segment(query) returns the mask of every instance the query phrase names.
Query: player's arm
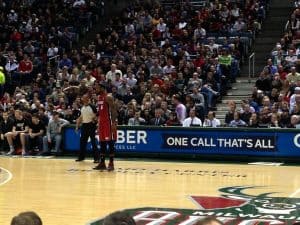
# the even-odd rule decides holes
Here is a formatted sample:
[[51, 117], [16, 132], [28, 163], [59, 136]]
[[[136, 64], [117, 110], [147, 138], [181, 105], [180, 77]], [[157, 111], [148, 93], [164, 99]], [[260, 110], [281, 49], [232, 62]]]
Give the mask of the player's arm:
[[118, 115], [116, 103], [114, 101], [113, 97], [111, 95], [107, 95], [106, 100], [109, 106], [111, 115], [112, 118], [111, 118], [113, 122], [117, 124]]

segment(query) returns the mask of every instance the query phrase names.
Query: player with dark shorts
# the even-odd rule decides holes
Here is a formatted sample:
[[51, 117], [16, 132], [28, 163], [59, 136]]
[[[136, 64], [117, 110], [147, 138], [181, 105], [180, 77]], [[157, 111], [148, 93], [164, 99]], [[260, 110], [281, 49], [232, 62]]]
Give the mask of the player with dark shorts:
[[[99, 84], [99, 89], [98, 104], [99, 109], [98, 112], [99, 116], [98, 123], [98, 131], [101, 151], [100, 149], [100, 161], [98, 165], [93, 169], [99, 170], [103, 170], [107, 169], [108, 171], [113, 171], [114, 169], [115, 142], [117, 137], [117, 112], [116, 105], [112, 96], [106, 92], [106, 86], [103, 84]], [[109, 163], [107, 168], [105, 162], [105, 155], [107, 150], [107, 146], [109, 146]]]

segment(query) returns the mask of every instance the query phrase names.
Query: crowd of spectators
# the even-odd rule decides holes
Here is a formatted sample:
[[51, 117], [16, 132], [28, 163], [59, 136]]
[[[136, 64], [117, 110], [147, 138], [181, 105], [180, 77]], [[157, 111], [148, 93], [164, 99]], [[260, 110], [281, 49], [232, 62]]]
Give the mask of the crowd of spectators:
[[[58, 112], [62, 118], [74, 124], [78, 117], [81, 105], [80, 98], [84, 93], [89, 93], [92, 103], [97, 103], [97, 84], [105, 83], [109, 92], [115, 97], [119, 111], [118, 125], [168, 125], [191, 126], [195, 125], [212, 126], [221, 126], [220, 122], [215, 118], [216, 102], [220, 101], [235, 80], [239, 73], [239, 68], [247, 54], [256, 33], [260, 31], [268, 5], [268, 0], [211, 1], [206, 7], [196, 8], [187, 1], [175, 1], [171, 8], [153, 0], [135, 1], [122, 12], [119, 17], [111, 18], [104, 28], [103, 32], [99, 33], [89, 45], [75, 48], [73, 43], [77, 41], [76, 35], [90, 29], [89, 22], [101, 12], [102, 1], [64, 1], [60, 0], [24, 2], [0, 0], [2, 25], [0, 57], [0, 83], [2, 73], [7, 79], [0, 84], [2, 111], [8, 111], [9, 116], [14, 117], [14, 110], [20, 109], [28, 120], [36, 113], [44, 117], [39, 119], [46, 123], [51, 119], [53, 112]], [[200, 119], [195, 124], [194, 116]]]
[[[225, 120], [226, 124], [236, 126], [286, 128], [298, 128], [300, 121], [300, 75], [299, 70], [300, 48], [300, 8], [299, 1], [295, 1], [295, 7], [290, 16], [284, 35], [276, 45], [269, 55], [269, 57], [266, 61], [266, 65], [262, 70], [256, 82], [252, 93], [251, 98], [243, 101], [240, 109], [237, 109], [235, 102], [229, 102], [229, 109]], [[236, 122], [232, 122], [233, 118], [236, 118]]]

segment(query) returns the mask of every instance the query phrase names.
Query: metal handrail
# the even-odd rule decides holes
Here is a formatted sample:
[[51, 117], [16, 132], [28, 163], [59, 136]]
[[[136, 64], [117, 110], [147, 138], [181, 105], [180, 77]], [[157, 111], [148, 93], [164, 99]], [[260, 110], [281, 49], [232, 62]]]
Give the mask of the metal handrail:
[[[249, 57], [248, 61], [248, 65], [249, 75], [248, 74], [249, 78], [249, 83], [251, 83], [251, 78], [254, 77], [255, 71], [255, 53], [253, 52]], [[251, 60], [252, 62], [252, 72], [251, 69]]]

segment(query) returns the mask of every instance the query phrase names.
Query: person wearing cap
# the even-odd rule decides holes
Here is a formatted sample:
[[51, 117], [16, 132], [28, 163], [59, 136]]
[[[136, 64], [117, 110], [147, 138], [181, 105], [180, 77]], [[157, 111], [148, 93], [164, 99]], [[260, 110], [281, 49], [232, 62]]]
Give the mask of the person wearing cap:
[[4, 87], [6, 80], [4, 72], [4, 68], [1, 66], [0, 67], [0, 97], [2, 97], [4, 92]]

